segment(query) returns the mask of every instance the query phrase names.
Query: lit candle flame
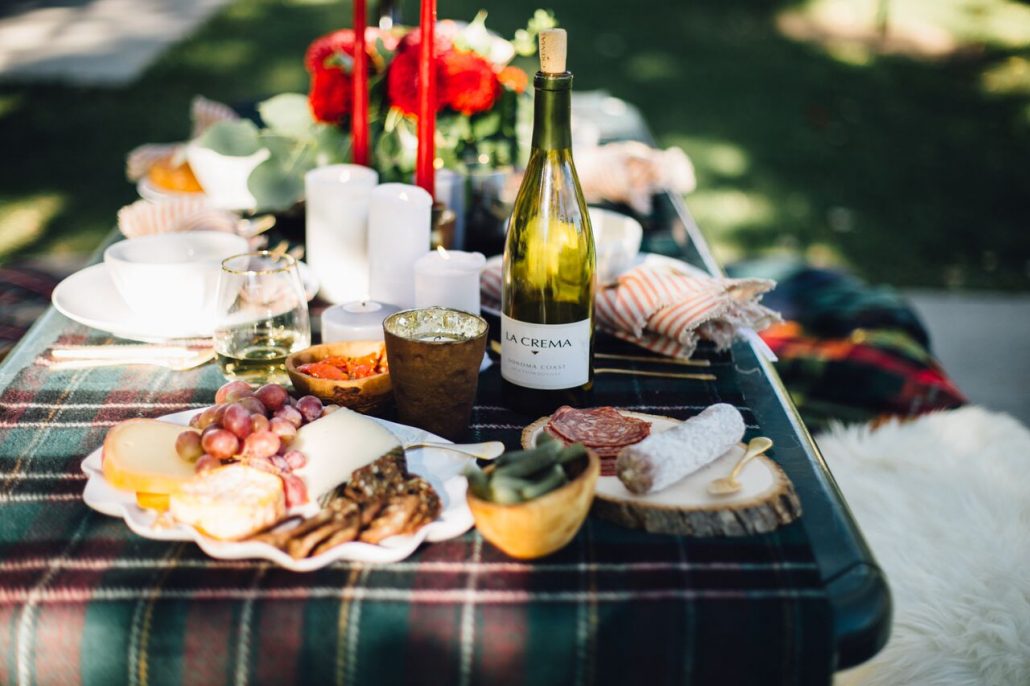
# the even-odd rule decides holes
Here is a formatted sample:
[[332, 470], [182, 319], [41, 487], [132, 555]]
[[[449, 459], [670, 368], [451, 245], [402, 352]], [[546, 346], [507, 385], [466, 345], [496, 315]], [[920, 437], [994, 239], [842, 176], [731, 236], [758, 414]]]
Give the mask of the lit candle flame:
[[443, 259], [448, 260], [450, 259], [449, 253], [442, 245], [438, 245], [437, 248], [438, 253], [442, 256]]

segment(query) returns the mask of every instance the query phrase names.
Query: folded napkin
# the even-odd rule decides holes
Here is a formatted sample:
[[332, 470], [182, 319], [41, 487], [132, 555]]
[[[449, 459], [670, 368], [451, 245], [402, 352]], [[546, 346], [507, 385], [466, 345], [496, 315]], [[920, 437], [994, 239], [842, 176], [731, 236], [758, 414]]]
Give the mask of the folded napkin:
[[674, 147], [663, 150], [656, 149], [636, 141], [624, 141], [595, 147], [576, 150], [576, 164], [578, 176], [587, 202], [607, 201], [625, 203], [641, 214], [650, 214], [653, 196], [664, 189], [676, 193], [688, 193], [696, 188], [696, 180], [693, 166], [686, 154], [679, 148]]
[[[135, 182], [145, 177], [153, 165], [170, 158], [180, 164], [185, 158], [185, 144], [174, 143], [172, 144], [144, 144], [130, 151], [126, 160], [126, 175], [129, 180]], [[211, 126], [217, 122], [238, 120], [239, 116], [227, 105], [199, 96], [194, 97], [191, 106], [192, 133], [191, 140], [200, 136]]]
[[[688, 358], [693, 354], [700, 340], [712, 341], [719, 351], [729, 348], [736, 335], [763, 329], [782, 320], [777, 313], [759, 304], [762, 295], [774, 287], [776, 282], [766, 279], [734, 279], [711, 276], [678, 260], [651, 254], [643, 263], [620, 276], [615, 284], [601, 287], [595, 298], [595, 316], [598, 327], [617, 337], [666, 356]], [[501, 282], [501, 259], [495, 256], [487, 262], [481, 277], [481, 291], [484, 308], [500, 310]]]
[[205, 196], [199, 197], [178, 197], [158, 203], [147, 200], [139, 200], [120, 209], [118, 213], [118, 227], [122, 234], [128, 238], [163, 233], [199, 230], [218, 231], [239, 233], [240, 218], [235, 213], [210, 207]]

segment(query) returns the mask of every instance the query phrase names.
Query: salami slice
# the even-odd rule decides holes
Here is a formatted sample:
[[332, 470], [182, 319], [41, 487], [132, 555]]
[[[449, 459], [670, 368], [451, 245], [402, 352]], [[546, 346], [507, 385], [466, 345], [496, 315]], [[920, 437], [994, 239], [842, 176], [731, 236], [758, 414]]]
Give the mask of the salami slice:
[[646, 438], [650, 433], [651, 426], [649, 422], [622, 414], [612, 407], [603, 407], [584, 410], [579, 410], [566, 405], [554, 412], [544, 430], [566, 444], [579, 442], [595, 451], [601, 459], [601, 472], [603, 476], [611, 476], [615, 474], [615, 461], [620, 451], [627, 446], [635, 444]]
[[639, 442], [650, 434], [650, 423], [637, 418], [625, 416], [612, 407], [604, 407], [580, 410], [564, 405], [554, 413], [547, 425], [549, 432], [570, 442], [580, 442], [595, 449], [604, 447], [619, 448]]

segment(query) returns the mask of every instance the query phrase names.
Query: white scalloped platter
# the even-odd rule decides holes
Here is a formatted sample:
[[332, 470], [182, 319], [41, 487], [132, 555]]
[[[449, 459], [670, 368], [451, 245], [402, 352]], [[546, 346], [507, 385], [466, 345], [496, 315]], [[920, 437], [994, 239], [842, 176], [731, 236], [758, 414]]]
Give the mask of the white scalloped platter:
[[[158, 521], [158, 513], [138, 507], [133, 492], [114, 488], [105, 478], [101, 470], [101, 447], [82, 460], [82, 469], [88, 478], [83, 494], [84, 502], [94, 510], [110, 516], [122, 518], [133, 531], [143, 537], [157, 540], [194, 541], [208, 555], [217, 559], [236, 559], [255, 558], [269, 560], [285, 568], [299, 572], [313, 571], [340, 560], [374, 563], [386, 563], [402, 560], [415, 551], [423, 541], [432, 543], [457, 537], [471, 528], [474, 522], [465, 497], [467, 482], [460, 472], [469, 460], [449, 451], [429, 448], [406, 452], [409, 471], [426, 479], [440, 495], [443, 509], [439, 517], [413, 534], [391, 537], [376, 545], [359, 542], [344, 543], [318, 556], [297, 560], [270, 544], [251, 541], [228, 542], [215, 540], [202, 535], [194, 528], [184, 525], [169, 525]], [[445, 439], [417, 428], [369, 417], [395, 435], [402, 444], [430, 441], [440, 443], [451, 443]], [[203, 410], [189, 410], [159, 417], [158, 419], [187, 426], [190, 417]], [[307, 483], [310, 493], [324, 492], [322, 485]]]

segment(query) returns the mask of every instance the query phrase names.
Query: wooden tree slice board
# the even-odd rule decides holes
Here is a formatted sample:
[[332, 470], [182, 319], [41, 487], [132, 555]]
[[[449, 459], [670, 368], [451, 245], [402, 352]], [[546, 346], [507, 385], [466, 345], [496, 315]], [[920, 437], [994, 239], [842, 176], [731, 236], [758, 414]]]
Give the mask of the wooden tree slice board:
[[[650, 532], [699, 536], [739, 536], [769, 532], [798, 518], [801, 514], [801, 505], [790, 480], [774, 461], [763, 455], [750, 462], [737, 479], [743, 484], [742, 490], [732, 495], [714, 496], [707, 492], [707, 485], [715, 479], [727, 475], [744, 453], [745, 445], [739, 444], [711, 463], [664, 490], [646, 495], [636, 495], [627, 490], [616, 476], [603, 476], [598, 479], [592, 512], [599, 517], [627, 527], [644, 529]], [[679, 423], [676, 419], [641, 413], [623, 411], [624, 415], [639, 418], [651, 423], [653, 432], [664, 431]], [[525, 428], [522, 435], [522, 447], [532, 447], [549, 418], [545, 416]]]

